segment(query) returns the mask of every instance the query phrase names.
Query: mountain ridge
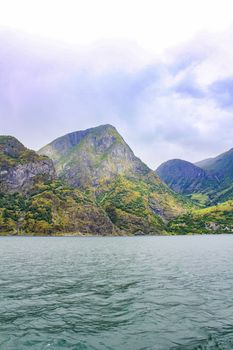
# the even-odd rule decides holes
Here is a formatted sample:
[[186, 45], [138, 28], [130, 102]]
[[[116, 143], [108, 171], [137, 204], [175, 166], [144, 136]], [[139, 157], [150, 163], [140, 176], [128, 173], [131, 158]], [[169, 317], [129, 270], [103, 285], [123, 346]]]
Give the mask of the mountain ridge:
[[224, 186], [226, 187], [230, 185], [233, 181], [233, 148], [232, 148], [227, 151], [215, 157], [204, 160], [199, 163], [203, 169], [209, 172], [214, 173], [222, 179], [222, 187]]
[[[16, 138], [9, 136], [0, 136], [0, 235], [4, 232], [15, 234], [26, 233], [57, 235], [71, 234], [94, 235], [138, 235], [190, 233], [190, 227], [194, 226], [194, 233], [201, 233], [201, 229], [206, 233], [215, 232], [216, 227], [228, 233], [232, 232], [231, 219], [231, 200], [233, 196], [233, 182], [227, 187], [216, 190], [218, 178], [214, 174], [191, 163], [178, 159], [168, 162], [168, 174], [172, 170], [176, 175], [176, 182], [169, 185], [185, 194], [178, 194], [161, 181], [158, 175], [139, 159], [114, 127], [110, 123], [85, 130], [69, 133], [56, 139], [40, 150], [39, 154], [26, 148]], [[197, 209], [218, 201], [223, 201], [228, 198], [229, 202], [220, 207], [211, 206], [209, 210]], [[8, 176], [13, 173], [20, 176], [15, 176], [9, 181]], [[41, 167], [46, 162], [48, 169]], [[182, 182], [182, 175], [188, 181]], [[178, 172], [174, 172], [174, 165]]]

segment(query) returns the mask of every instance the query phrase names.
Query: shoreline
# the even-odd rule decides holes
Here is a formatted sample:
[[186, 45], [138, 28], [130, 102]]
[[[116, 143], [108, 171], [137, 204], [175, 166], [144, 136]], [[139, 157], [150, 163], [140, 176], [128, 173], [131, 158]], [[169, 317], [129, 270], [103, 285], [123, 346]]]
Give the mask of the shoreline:
[[86, 234], [77, 233], [73, 234], [68, 233], [60, 234], [20, 234], [4, 233], [0, 233], [0, 238], [3, 237], [51, 237], [49, 238], [58, 237], [72, 237], [87, 238], [94, 237], [99, 238], [112, 237], [110, 238], [117, 237], [168, 237], [189, 236], [195, 236], [222, 235], [233, 235], [232, 231], [227, 233], [226, 232], [220, 233], [211, 232], [209, 233], [198, 233], [178, 234], [162, 234], [164, 233], [158, 234], [154, 234], [148, 235], [150, 234], [140, 235], [129, 234], [117, 235], [106, 235]]

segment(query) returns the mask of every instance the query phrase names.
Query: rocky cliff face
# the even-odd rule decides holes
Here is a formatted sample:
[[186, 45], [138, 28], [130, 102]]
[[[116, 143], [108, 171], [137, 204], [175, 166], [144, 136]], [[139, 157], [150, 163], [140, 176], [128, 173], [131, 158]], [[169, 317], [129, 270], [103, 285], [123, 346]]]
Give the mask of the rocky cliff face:
[[9, 136], [0, 136], [0, 192], [28, 192], [32, 187], [36, 179], [41, 178], [45, 180], [52, 180], [55, 176], [55, 170], [52, 161], [46, 157], [43, 157], [36, 154], [36, 152], [29, 150], [22, 145], [18, 140], [13, 137]]
[[114, 225], [104, 211], [95, 204], [88, 196], [76, 189], [72, 189], [66, 186], [61, 182], [56, 180], [55, 171], [52, 160], [45, 156], [41, 156], [23, 146], [18, 140], [10, 136], [0, 136], [0, 232], [8, 232], [16, 234], [22, 233], [33, 234], [61, 234], [65, 233], [102, 235], [109, 234], [118, 234], [119, 230]]
[[22, 164], [17, 165], [13, 167], [0, 167], [0, 190], [10, 192], [28, 192], [32, 188], [35, 181], [40, 177], [46, 180], [54, 178], [55, 174], [54, 168], [51, 160], [39, 160], [39, 161]]

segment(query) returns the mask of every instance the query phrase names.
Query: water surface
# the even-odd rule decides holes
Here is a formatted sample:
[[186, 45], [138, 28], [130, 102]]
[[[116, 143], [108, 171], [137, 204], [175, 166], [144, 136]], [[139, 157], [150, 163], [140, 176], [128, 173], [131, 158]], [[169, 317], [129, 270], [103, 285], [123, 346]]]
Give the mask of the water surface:
[[162, 350], [203, 349], [233, 349], [233, 235], [217, 235], [213, 236], [147, 237], [86, 238], [66, 237], [39, 237], [0, 237], [0, 349], [8, 350], [35, 349], [99, 349], [129, 350], [150, 349]]

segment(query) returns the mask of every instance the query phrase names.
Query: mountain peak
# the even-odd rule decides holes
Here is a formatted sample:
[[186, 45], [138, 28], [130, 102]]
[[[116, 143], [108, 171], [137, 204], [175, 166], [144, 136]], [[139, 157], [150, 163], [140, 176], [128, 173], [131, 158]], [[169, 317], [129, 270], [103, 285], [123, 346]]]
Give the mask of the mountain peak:
[[22, 145], [18, 140], [18, 139], [13, 136], [9, 135], [0, 135], [0, 144], [6, 144], [10, 142], [15, 142]]
[[58, 175], [62, 178], [66, 179], [69, 184], [75, 187], [82, 186], [97, 185], [101, 180], [111, 178], [117, 175], [123, 175], [144, 174], [149, 172], [150, 170], [140, 159], [136, 157], [131, 149], [113, 125], [107, 124], [84, 130], [72, 132], [53, 141], [48, 145], [42, 148], [39, 153], [50, 157], [54, 162]]
[[110, 124], [102, 124], [96, 127], [91, 128], [94, 129], [104, 129], [102, 130], [111, 129], [109, 130], [113, 129], [111, 130], [116, 130], [115, 126], [114, 126]]

